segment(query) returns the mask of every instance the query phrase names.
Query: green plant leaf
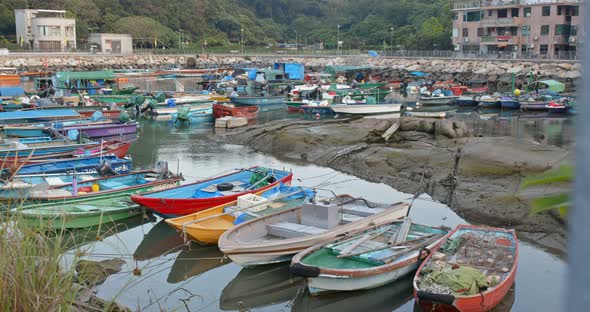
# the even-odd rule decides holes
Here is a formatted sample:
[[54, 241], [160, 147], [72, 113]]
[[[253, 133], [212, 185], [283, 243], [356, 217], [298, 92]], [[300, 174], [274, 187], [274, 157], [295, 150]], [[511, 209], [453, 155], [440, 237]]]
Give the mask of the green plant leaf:
[[527, 188], [531, 186], [541, 185], [553, 183], [564, 182], [569, 182], [573, 181], [574, 175], [574, 167], [569, 165], [563, 165], [556, 169], [550, 170], [538, 176], [527, 177], [521, 185], [521, 189]]
[[570, 198], [569, 194], [559, 194], [557, 195], [547, 196], [539, 198], [532, 200], [530, 204], [531, 206], [530, 214], [533, 215], [539, 214], [539, 213], [554, 209], [557, 209], [562, 216], [567, 213], [567, 209], [571, 206]]

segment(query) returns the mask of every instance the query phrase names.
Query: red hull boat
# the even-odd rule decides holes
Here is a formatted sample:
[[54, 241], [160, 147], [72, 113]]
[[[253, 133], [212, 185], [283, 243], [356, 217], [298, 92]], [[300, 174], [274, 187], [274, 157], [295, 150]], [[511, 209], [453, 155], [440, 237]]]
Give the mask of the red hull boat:
[[215, 118], [221, 118], [226, 116], [237, 117], [243, 117], [248, 119], [252, 119], [257, 117], [259, 109], [259, 106], [251, 106], [237, 107], [232, 104], [221, 104], [215, 103], [217, 104], [213, 104], [213, 113]]
[[[177, 187], [160, 192], [153, 192], [136, 195], [132, 195], [131, 198], [134, 202], [151, 210], [155, 213], [166, 218], [186, 215], [231, 202], [235, 200], [240, 196], [252, 193], [258, 193], [279, 185], [281, 183], [290, 185], [292, 178], [292, 173], [287, 171], [274, 170], [261, 167], [254, 167], [252, 168], [244, 169], [220, 176]], [[263, 170], [269, 174], [256, 181], [260, 182], [265, 181], [264, 183], [252, 183], [252, 176]]]
[[[506, 295], [512, 286], [515, 280], [518, 261], [518, 241], [514, 230], [468, 225], [460, 225], [446, 236], [444, 240], [430, 252], [430, 254], [418, 269], [413, 282], [415, 299], [425, 312], [434, 311], [451, 312], [472, 312], [489, 311], [498, 305]], [[467, 275], [459, 275], [459, 269], [465, 269], [480, 273], [480, 278], [472, 281], [480, 291], [474, 294], [469, 292], [469, 287], [458, 290], [452, 288], [457, 286], [442, 283], [439, 277], [446, 273], [460, 278]], [[479, 288], [479, 286], [483, 279], [487, 279], [487, 288]]]

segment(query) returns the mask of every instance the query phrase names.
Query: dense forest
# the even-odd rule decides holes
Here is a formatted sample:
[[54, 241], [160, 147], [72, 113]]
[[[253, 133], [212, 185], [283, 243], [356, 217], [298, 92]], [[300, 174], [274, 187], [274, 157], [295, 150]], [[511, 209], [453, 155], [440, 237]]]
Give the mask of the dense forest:
[[451, 0], [165, 0], [0, 0], [0, 44], [7, 45], [15, 42], [14, 9], [26, 8], [53, 9], [65, 9], [76, 18], [78, 40], [83, 43], [89, 32], [105, 32], [132, 33], [136, 45], [178, 47], [179, 41], [191, 48], [198, 48], [206, 41], [209, 47], [221, 47], [226, 48], [239, 45], [243, 32], [244, 46], [249, 47], [263, 47], [283, 43], [316, 44], [323, 43], [326, 48], [334, 47], [339, 36], [343, 49], [388, 49], [392, 46], [397, 49], [449, 49], [452, 23]]

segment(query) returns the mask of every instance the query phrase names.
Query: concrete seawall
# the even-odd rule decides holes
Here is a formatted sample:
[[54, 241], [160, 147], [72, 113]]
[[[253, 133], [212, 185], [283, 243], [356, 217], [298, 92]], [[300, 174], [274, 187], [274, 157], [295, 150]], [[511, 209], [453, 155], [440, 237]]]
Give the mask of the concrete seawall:
[[533, 72], [535, 79], [555, 79], [566, 83], [571, 92], [582, 76], [581, 69], [581, 63], [552, 61], [460, 59], [454, 59], [374, 58], [365, 55], [338, 57], [290, 56], [271, 55], [263, 56], [241, 56], [215, 55], [196, 57], [192, 55], [139, 55], [117, 56], [95, 55], [66, 55], [17, 54], [13, 55], [0, 56], [0, 66], [13, 68], [26, 71], [40, 71], [45, 70], [58, 71], [117, 69], [150, 69], [161, 68], [175, 64], [188, 68], [207, 68], [239, 64], [263, 67], [271, 65], [275, 62], [296, 62], [304, 64], [308, 69], [318, 70], [327, 65], [357, 65], [370, 66], [374, 68], [374, 74], [390, 80], [400, 79], [406, 76], [410, 71], [423, 71], [432, 74], [432, 79], [443, 80], [455, 79], [460, 81], [475, 80], [486, 80], [500, 88], [511, 83], [512, 74], [521, 77]]

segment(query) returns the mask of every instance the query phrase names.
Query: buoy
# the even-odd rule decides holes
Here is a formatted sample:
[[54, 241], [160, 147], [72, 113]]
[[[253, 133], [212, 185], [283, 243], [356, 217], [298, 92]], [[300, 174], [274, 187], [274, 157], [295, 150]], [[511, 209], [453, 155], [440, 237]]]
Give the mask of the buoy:
[[514, 91], [514, 95], [517, 96], [518, 96], [522, 93], [521, 92], [519, 89], [515, 89]]
[[316, 119], [320, 119], [320, 114], [319, 113], [315, 113], [317, 114], [315, 115]]

